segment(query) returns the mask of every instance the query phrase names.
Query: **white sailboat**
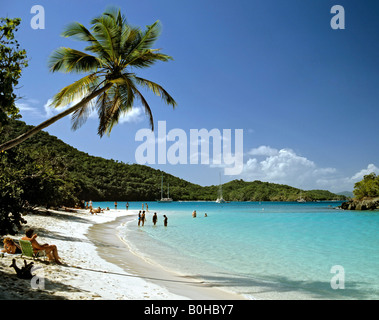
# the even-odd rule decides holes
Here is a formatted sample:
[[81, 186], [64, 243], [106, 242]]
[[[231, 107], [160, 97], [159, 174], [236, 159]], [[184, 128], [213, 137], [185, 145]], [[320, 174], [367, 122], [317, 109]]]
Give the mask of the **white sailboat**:
[[168, 186], [168, 194], [167, 198], [164, 198], [163, 195], [163, 175], [162, 173], [161, 184], [161, 199], [156, 201], [161, 202], [167, 203], [172, 202], [173, 202], [173, 199], [169, 197], [169, 183]]
[[220, 181], [218, 193], [218, 197], [216, 201], [214, 202], [219, 203], [225, 203], [227, 202], [223, 199], [222, 192], [221, 176], [221, 172], [220, 175]]

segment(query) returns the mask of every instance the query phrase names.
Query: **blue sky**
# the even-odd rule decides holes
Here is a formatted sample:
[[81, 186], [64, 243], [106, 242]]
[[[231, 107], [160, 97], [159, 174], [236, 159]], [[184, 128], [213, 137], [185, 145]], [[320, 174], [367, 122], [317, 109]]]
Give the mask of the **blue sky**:
[[[110, 5], [118, 6], [127, 17], [130, 24], [144, 27], [159, 19], [162, 25], [162, 33], [155, 46], [173, 57], [174, 61], [157, 64], [149, 69], [141, 71], [141, 75], [162, 85], [178, 101], [178, 107], [174, 110], [146, 91], [146, 96], [153, 111], [155, 123], [166, 121], [167, 131], [178, 128], [190, 135], [190, 129], [243, 129], [243, 148], [244, 170], [238, 175], [222, 175], [222, 182], [238, 179], [267, 181], [286, 184], [306, 189], [326, 189], [336, 192], [353, 189], [354, 183], [372, 171], [379, 173], [378, 125], [379, 73], [379, 3], [375, 1], [327, 1], [309, 0], [265, 1], [245, 0], [228, 1], [220, 0], [187, 1], [167, 0], [111, 1], [91, 0], [71, 1], [41, 0], [37, 2], [28, 0], [8, 1], [0, 0], [0, 16], [22, 17], [22, 26], [17, 35], [20, 44], [27, 52], [30, 60], [29, 67], [24, 70], [17, 93], [23, 97], [18, 103], [25, 123], [37, 125], [55, 112], [47, 108], [48, 101], [64, 86], [78, 79], [77, 75], [51, 74], [46, 66], [51, 51], [62, 46], [82, 49], [82, 44], [59, 36], [64, 26], [73, 21], [78, 21], [89, 27], [90, 20], [101, 13]], [[136, 132], [142, 128], [148, 128], [148, 123], [137, 101], [134, 111], [113, 129], [111, 136], [100, 139], [97, 135], [97, 118], [91, 118], [76, 132], [71, 131], [70, 118], [63, 119], [45, 130], [88, 154], [135, 164], [135, 150], [142, 143], [135, 141]], [[218, 184], [222, 166], [199, 164], [157, 165], [150, 165], [200, 185]], [[346, 30], [333, 30], [330, 25], [332, 6], [337, 4], [344, 6]], [[45, 30], [33, 30], [29, 23], [34, 15], [30, 13], [31, 7], [37, 4], [45, 8]]]

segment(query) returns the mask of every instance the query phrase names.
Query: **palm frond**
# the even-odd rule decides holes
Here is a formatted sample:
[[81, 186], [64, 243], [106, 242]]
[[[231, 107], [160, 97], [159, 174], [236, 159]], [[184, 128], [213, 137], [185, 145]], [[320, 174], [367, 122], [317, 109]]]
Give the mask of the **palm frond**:
[[91, 101], [72, 113], [71, 120], [72, 130], [75, 131], [81, 127], [87, 120], [93, 111], [95, 102]]
[[61, 33], [62, 37], [72, 37], [75, 39], [80, 41], [95, 42], [97, 41], [91, 33], [85, 26], [78, 22], [72, 22], [65, 27], [63, 32]]
[[81, 24], [77, 22], [73, 22], [66, 26], [62, 34], [63, 37], [71, 37], [77, 40], [81, 41], [85, 41], [89, 43], [90, 45], [85, 49], [87, 50], [98, 54], [103, 58], [108, 59], [110, 58], [108, 53], [107, 53], [99, 42], [96, 38], [86, 27]]
[[119, 117], [120, 109], [122, 102], [117, 86], [113, 86], [111, 91], [110, 90], [99, 99], [96, 107], [98, 108], [99, 120], [98, 134], [101, 138], [106, 132], [109, 135], [113, 127], [118, 121]]
[[165, 54], [159, 53], [160, 49], [154, 49], [156, 50], [149, 49], [147, 50], [142, 51], [144, 52], [137, 54], [134, 58], [130, 58], [133, 59], [125, 64], [137, 68], [144, 68], [149, 67], [156, 63], [158, 61], [166, 62], [174, 59], [170, 56]]
[[150, 26], [146, 26], [147, 28], [143, 35], [142, 40], [140, 44], [136, 49], [140, 51], [142, 50], [151, 49], [152, 45], [155, 43], [159, 36], [161, 32], [161, 28], [160, 21], [158, 20]]
[[105, 92], [97, 99], [95, 108], [98, 110], [99, 123], [98, 130], [98, 134], [101, 138], [102, 137], [106, 131], [108, 120], [106, 112], [107, 112], [109, 101], [108, 97], [107, 92]]
[[149, 105], [143, 95], [139, 92], [137, 88], [136, 89], [135, 87], [134, 92], [137, 95], [140, 100], [144, 108], [145, 113], [149, 119], [151, 130], [154, 131], [154, 124], [152, 111]]
[[135, 59], [139, 55], [147, 50], [151, 48], [155, 41], [157, 40], [160, 33], [160, 25], [159, 20], [153, 24], [147, 27], [147, 31], [142, 31], [138, 28], [134, 28], [132, 35], [134, 37], [129, 37], [128, 41], [125, 42], [123, 46], [123, 61], [131, 61]]
[[62, 47], [55, 50], [50, 57], [48, 64], [50, 71], [55, 72], [59, 71], [67, 73], [71, 72], [75, 72], [79, 73], [95, 71], [103, 66], [102, 61], [96, 57], [80, 51], [64, 47]]
[[135, 77], [136, 82], [140, 85], [146, 87], [152, 91], [155, 95], [160, 96], [166, 104], [171, 105], [175, 108], [177, 105], [176, 101], [172, 98], [170, 94], [161, 86], [149, 80], [143, 78], [137, 77]]
[[98, 129], [98, 133], [101, 137], [105, 133], [110, 134], [113, 127], [119, 122], [120, 116], [124, 114], [132, 109], [135, 96], [133, 89], [135, 86], [130, 78], [125, 77], [125, 78], [119, 80], [112, 88], [108, 93], [107, 99], [103, 99], [100, 104], [96, 105], [99, 109], [99, 114], [100, 124]]
[[62, 89], [54, 96], [52, 101], [51, 106], [56, 107], [63, 105], [66, 105], [78, 99], [82, 98], [90, 92], [92, 88], [99, 85], [100, 81], [99, 77], [98, 77], [97, 73], [93, 73], [89, 75], [82, 78], [67, 86]]
[[120, 114], [120, 110], [122, 103], [122, 101], [119, 93], [118, 86], [115, 86], [113, 92], [111, 92], [111, 96], [108, 100], [107, 106], [105, 110], [103, 123], [105, 124], [104, 127], [101, 132], [101, 136], [105, 133], [110, 134], [113, 127], [118, 122]]
[[119, 44], [118, 28], [112, 16], [103, 14], [99, 17], [93, 19], [91, 23], [93, 24], [92, 28], [94, 35], [98, 40], [109, 55], [113, 62], [116, 58], [116, 52], [118, 52], [118, 42]]

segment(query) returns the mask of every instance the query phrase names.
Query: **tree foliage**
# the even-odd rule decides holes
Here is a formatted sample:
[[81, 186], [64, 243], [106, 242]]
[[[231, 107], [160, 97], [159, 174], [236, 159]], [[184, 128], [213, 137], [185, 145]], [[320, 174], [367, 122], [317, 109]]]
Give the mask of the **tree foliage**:
[[7, 122], [8, 118], [20, 118], [19, 110], [16, 106], [15, 102], [17, 98], [14, 90], [17, 85], [20, 78], [22, 69], [28, 65], [26, 57], [26, 51], [20, 48], [18, 42], [15, 38], [15, 34], [17, 31], [21, 21], [19, 18], [12, 19], [8, 18], [0, 18], [0, 133], [2, 130], [2, 126]]
[[374, 173], [370, 173], [372, 174], [365, 175], [363, 179], [355, 184], [353, 194], [354, 192], [354, 195], [357, 200], [361, 200], [365, 198], [372, 198], [379, 197], [379, 177]]
[[[42, 150], [49, 150], [51, 162], [61, 158], [60, 163], [65, 169], [65, 175], [60, 174], [61, 179], [75, 185], [76, 198], [80, 200], [95, 200], [102, 201], [106, 200], [131, 201], [155, 200], [160, 198], [161, 192], [161, 178], [164, 173], [164, 195], [167, 195], [167, 183], [170, 187], [170, 196], [177, 200], [216, 200], [219, 186], [215, 185], [203, 187], [189, 182], [158, 170], [146, 166], [135, 164], [128, 164], [118, 161], [91, 156], [68, 145], [44, 132], [41, 132], [34, 137], [25, 142], [22, 146], [24, 151], [30, 154], [42, 153]], [[307, 200], [343, 199], [345, 197], [336, 195], [324, 190], [318, 190], [306, 191], [288, 186], [259, 181], [247, 182], [239, 179], [223, 184], [223, 196], [226, 200], [237, 201], [295, 201], [302, 196]], [[31, 128], [20, 121], [13, 121], [11, 128], [6, 131], [11, 132], [10, 136], [17, 135]], [[48, 177], [46, 171], [44, 177]], [[56, 165], [54, 170], [58, 170]], [[34, 161], [38, 161], [38, 157]]]

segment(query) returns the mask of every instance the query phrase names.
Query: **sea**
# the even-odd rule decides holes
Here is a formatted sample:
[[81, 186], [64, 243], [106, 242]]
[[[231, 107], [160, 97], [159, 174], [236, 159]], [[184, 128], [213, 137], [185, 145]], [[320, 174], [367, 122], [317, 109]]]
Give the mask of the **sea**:
[[[342, 202], [233, 202], [220, 204], [213, 202], [183, 202], [175, 201], [170, 203], [148, 202], [147, 220], [143, 227], [137, 225], [137, 218], [119, 227], [118, 233], [128, 244], [134, 253], [147, 261], [158, 264], [167, 270], [198, 279], [224, 290], [241, 294], [250, 299], [332, 299], [375, 300], [379, 299], [379, 211], [345, 211], [337, 208]], [[114, 202], [95, 202], [93, 207], [114, 208]], [[129, 210], [142, 210], [142, 202], [129, 202]], [[151, 221], [154, 211], [158, 216], [158, 222], [155, 227]], [[126, 202], [118, 202], [118, 210], [126, 210]], [[168, 227], [163, 226], [163, 214], [168, 217]], [[195, 219], [191, 216], [194, 210], [198, 213]]]

